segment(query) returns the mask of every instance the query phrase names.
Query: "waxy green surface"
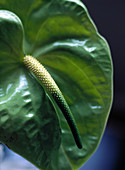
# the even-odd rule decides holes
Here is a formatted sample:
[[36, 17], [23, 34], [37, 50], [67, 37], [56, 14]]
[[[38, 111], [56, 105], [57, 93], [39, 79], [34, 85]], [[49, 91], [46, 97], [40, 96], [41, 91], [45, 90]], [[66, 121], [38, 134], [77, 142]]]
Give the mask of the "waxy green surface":
[[[106, 124], [112, 101], [112, 64], [110, 52], [108, 45], [104, 39], [99, 35], [95, 26], [89, 16], [86, 7], [78, 0], [20, 0], [1, 0], [0, 3], [0, 86], [0, 141], [41, 169], [56, 170], [64, 170], [78, 169], [90, 157], [97, 147], [101, 138]], [[52, 98], [47, 93], [43, 87], [38, 82], [29, 72], [23, 64], [23, 60], [24, 54], [32, 55], [45, 66], [59, 87], [65, 98], [73, 114], [83, 142], [83, 149], [78, 149], [75, 143], [67, 123], [64, 117]], [[9, 10], [10, 12], [2, 10]]]

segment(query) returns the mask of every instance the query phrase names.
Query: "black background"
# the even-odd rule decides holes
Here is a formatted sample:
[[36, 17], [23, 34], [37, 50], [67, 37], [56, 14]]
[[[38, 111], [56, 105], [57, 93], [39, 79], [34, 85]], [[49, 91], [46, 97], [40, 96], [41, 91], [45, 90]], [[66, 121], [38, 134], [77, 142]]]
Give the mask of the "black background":
[[118, 170], [121, 166], [123, 170], [124, 168], [124, 158], [125, 146], [124, 148], [125, 142], [125, 122], [124, 124], [125, 117], [125, 113], [124, 115], [125, 109], [125, 0], [82, 0], [83, 4], [84, 3], [88, 10], [90, 15], [94, 22], [100, 34], [104, 37], [105, 37], [109, 44], [111, 50], [113, 62], [114, 72], [114, 98], [112, 107], [108, 122], [107, 128], [111, 130], [113, 135], [115, 135], [115, 139], [119, 140], [120, 146], [120, 151], [115, 168], [112, 170]]

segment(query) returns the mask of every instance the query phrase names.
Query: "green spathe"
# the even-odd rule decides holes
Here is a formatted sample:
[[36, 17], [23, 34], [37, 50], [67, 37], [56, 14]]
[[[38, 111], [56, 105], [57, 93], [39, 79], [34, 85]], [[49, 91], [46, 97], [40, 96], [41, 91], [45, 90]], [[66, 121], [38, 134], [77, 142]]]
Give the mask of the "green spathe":
[[[0, 141], [8, 145], [11, 149], [24, 157], [41, 169], [63, 170], [78, 169], [91, 155], [95, 150], [98, 145], [104, 130], [106, 124], [112, 101], [112, 63], [109, 48], [106, 42], [98, 33], [88, 14], [86, 9], [80, 1], [76, 0], [48, 0], [36, 1], [32, 0], [28, 1], [22, 0], [2, 0], [0, 3], [0, 87]], [[79, 150], [76, 146], [69, 128], [63, 116], [54, 101], [36, 80], [28, 71], [23, 64], [23, 58], [24, 54], [32, 55], [38, 59], [46, 68], [58, 85], [66, 100], [72, 112], [81, 135], [83, 144], [83, 149]], [[7, 13], [13, 16], [3, 21], [2, 16]]]

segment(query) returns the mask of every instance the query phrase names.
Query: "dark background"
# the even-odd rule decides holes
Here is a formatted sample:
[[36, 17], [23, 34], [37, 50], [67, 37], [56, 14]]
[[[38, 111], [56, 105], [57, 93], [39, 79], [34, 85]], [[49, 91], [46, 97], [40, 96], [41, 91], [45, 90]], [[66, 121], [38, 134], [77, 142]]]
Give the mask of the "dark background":
[[125, 122], [124, 124], [125, 118], [125, 113], [124, 115], [125, 109], [125, 0], [82, 0], [85, 5], [87, 8], [91, 17], [96, 25], [100, 34], [105, 37], [109, 44], [111, 50], [113, 62], [114, 70], [114, 99], [106, 130], [100, 145], [97, 151], [83, 167], [81, 170], [119, 170], [121, 166], [122, 168], [120, 169], [124, 169], [125, 147]]

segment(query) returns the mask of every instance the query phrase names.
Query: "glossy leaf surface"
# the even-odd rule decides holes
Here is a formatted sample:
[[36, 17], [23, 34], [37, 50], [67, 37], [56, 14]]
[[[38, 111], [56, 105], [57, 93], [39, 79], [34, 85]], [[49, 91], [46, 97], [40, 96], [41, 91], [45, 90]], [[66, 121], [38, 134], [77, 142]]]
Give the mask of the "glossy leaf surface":
[[1, 46], [0, 53], [0, 141], [5, 144], [14, 151], [30, 161], [37, 166], [46, 169], [52, 169], [50, 162], [53, 158], [60, 145], [60, 137], [61, 139], [60, 127], [57, 116], [49, 98], [43, 89], [38, 83], [28, 72], [22, 63], [23, 51], [22, 51], [23, 29], [22, 25], [19, 19], [12, 13], [4, 10], [0, 10], [0, 33], [1, 31], [0, 42]]
[[[0, 3], [0, 9], [10, 10], [16, 14], [22, 21], [24, 28], [24, 35], [23, 50], [21, 45], [23, 34], [23, 27], [20, 31], [19, 40], [17, 44], [20, 48], [16, 47], [20, 53], [11, 52], [7, 44], [4, 44], [4, 40], [0, 37], [0, 42], [4, 48], [0, 48], [0, 70], [5, 70], [0, 73], [0, 114], [1, 118], [0, 133], [1, 140], [12, 148], [16, 152], [20, 154], [40, 168], [47, 169], [68, 169], [66, 170], [77, 169], [89, 158], [96, 148], [103, 133], [110, 109], [112, 98], [112, 65], [109, 48], [106, 42], [98, 33], [96, 28], [92, 22], [84, 5], [78, 0], [40, 0], [36, 1], [32, 0], [12, 0], [2, 0]], [[22, 62], [23, 53], [32, 55], [38, 59], [47, 69], [57, 83], [72, 111], [82, 138], [83, 144], [83, 149], [79, 150], [76, 146], [66, 121], [54, 101], [50, 99], [44, 90], [30, 74], [25, 68]], [[46, 132], [44, 128], [43, 129], [45, 122], [49, 122], [47, 127], [49, 135], [45, 140], [41, 138], [42, 145], [36, 143], [39, 141], [37, 137], [32, 136], [29, 138], [35, 142], [35, 146], [40, 146], [35, 150], [41, 150], [41, 153], [31, 152], [33, 148], [27, 148], [27, 151], [23, 149], [29, 141], [27, 137], [30, 133], [23, 135], [27, 130], [27, 123], [24, 122], [29, 122], [28, 126], [37, 125], [37, 127], [33, 129], [43, 137]], [[14, 135], [12, 142], [8, 129], [14, 129], [16, 126], [21, 127], [16, 131], [17, 139]], [[15, 32], [15, 40], [13, 43], [17, 42], [18, 37]], [[18, 90], [20, 86], [21, 82], [23, 82], [20, 92]], [[3, 140], [4, 136], [8, 136], [7, 140]], [[13, 124], [15, 125], [11, 128], [7, 126]], [[10, 120], [13, 118], [12, 113], [15, 115], [14, 120]], [[60, 133], [60, 127], [61, 125], [62, 135]], [[10, 119], [8, 124], [8, 114]], [[26, 137], [27, 142], [23, 142]], [[51, 143], [51, 144], [46, 143], [46, 140]], [[42, 151], [47, 156], [43, 156]], [[6, 61], [3, 61], [6, 55]], [[26, 97], [22, 96], [27, 93]], [[20, 21], [19, 24], [22, 28]], [[61, 145], [60, 142], [60, 136], [61, 138]], [[16, 88], [17, 90], [15, 95]]]

